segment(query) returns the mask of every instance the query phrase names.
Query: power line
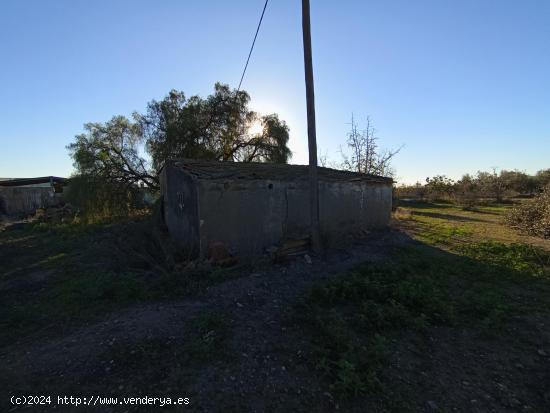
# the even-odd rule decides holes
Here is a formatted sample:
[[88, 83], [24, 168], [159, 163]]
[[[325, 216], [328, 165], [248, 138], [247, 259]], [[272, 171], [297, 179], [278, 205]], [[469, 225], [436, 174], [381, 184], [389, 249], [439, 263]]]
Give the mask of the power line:
[[246, 62], [240, 81], [236, 92], [240, 91], [241, 86], [248, 66], [253, 49], [259, 32], [260, 28], [265, 12], [267, 5], [269, 0], [266, 0], [263, 9], [258, 25], [256, 31]]

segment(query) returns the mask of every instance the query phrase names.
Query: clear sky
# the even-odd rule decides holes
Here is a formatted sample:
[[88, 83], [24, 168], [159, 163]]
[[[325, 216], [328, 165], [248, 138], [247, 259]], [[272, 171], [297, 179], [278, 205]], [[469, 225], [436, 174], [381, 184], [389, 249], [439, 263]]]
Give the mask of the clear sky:
[[[394, 164], [399, 180], [411, 183], [439, 173], [456, 178], [463, 173], [496, 167], [531, 172], [550, 167], [550, 0], [420, 0], [416, 1], [366, 0], [358, 1], [311, 0], [318, 139], [319, 151], [338, 161], [338, 147], [344, 145], [352, 111], [361, 122], [369, 114], [379, 134], [381, 146], [392, 148], [405, 145]], [[237, 86], [264, 0], [140, 1], [28, 0], [1, 0], [0, 5], [0, 177], [55, 175], [67, 176], [73, 169], [65, 147], [88, 121], [106, 121], [116, 114], [129, 115], [134, 111], [143, 111], [148, 101], [161, 98], [172, 88], [204, 96], [210, 93], [216, 80]], [[307, 163], [307, 145], [300, 0], [270, 0], [243, 87], [252, 95], [252, 108], [265, 113], [277, 112], [290, 124], [293, 163]]]

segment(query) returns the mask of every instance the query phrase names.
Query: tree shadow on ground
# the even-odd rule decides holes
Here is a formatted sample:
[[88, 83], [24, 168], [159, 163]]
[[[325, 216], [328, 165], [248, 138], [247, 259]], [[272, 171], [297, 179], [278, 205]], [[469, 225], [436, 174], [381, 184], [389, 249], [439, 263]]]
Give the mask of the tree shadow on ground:
[[427, 201], [416, 200], [402, 199], [397, 200], [397, 206], [405, 207], [409, 207], [421, 209], [445, 208], [452, 208], [456, 206], [449, 202], [443, 202], [435, 204]]
[[473, 217], [459, 215], [449, 214], [445, 214], [433, 212], [421, 211], [413, 211], [412, 214], [415, 215], [423, 216], [445, 220], [463, 222], [492, 222], [489, 221]]

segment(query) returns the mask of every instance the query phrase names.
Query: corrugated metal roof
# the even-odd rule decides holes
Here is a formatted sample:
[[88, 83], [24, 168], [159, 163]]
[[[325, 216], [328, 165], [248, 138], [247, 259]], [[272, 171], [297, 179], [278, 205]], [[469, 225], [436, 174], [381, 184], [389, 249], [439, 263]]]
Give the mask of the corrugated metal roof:
[[57, 183], [64, 183], [68, 179], [64, 178], [51, 176], [46, 177], [26, 178], [0, 178], [0, 186], [24, 186], [44, 184]]
[[[172, 165], [191, 174], [200, 179], [215, 180], [232, 179], [255, 180], [299, 180], [308, 178], [308, 165], [296, 165], [252, 162], [248, 163], [234, 162], [208, 161], [188, 159], [169, 160], [167, 163]], [[348, 171], [345, 171], [322, 167], [318, 167], [318, 176], [320, 181], [362, 181], [383, 183], [390, 184], [394, 182], [391, 178]]]

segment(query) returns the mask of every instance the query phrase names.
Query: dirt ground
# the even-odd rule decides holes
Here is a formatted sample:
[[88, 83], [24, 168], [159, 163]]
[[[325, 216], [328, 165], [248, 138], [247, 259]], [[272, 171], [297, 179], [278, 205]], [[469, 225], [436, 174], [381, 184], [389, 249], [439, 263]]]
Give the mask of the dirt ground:
[[[313, 257], [311, 265], [302, 258], [290, 262], [245, 270], [236, 277], [209, 286], [197, 295], [136, 305], [110, 312], [99, 318], [85, 322], [77, 328], [61, 325], [35, 331], [0, 348], [0, 411], [92, 411], [113, 412], [136, 411], [178, 411], [223, 412], [351, 411], [355, 412], [399, 410], [380, 403], [377, 394], [366, 394], [342, 399], [331, 393], [325, 379], [311, 363], [312, 348], [302, 326], [295, 321], [295, 306], [312, 286], [345, 272], [364, 262], [385, 262], [400, 246], [419, 243], [400, 230], [390, 230], [371, 234], [368, 239], [342, 250], [332, 250], [324, 259]], [[392, 340], [390, 362], [383, 376], [387, 384], [397, 390], [411, 411], [504, 412], [528, 411], [539, 412], [550, 411], [550, 324], [547, 313], [532, 313], [515, 316], [497, 337], [485, 337], [473, 328], [440, 326], [432, 327], [422, 337], [405, 331]], [[11, 405], [8, 400], [11, 395], [71, 395], [79, 397], [189, 397], [190, 405], [165, 407], [115, 405], [98, 407], [46, 405], [28, 407]], [[39, 283], [44, 275], [36, 267], [28, 280]]]
[[[47, 336], [25, 338], [2, 349], [1, 358], [2, 389], [11, 389], [8, 393], [87, 394], [121, 395], [146, 394], [191, 397], [191, 405], [184, 410], [211, 411], [269, 411], [306, 410], [313, 406], [330, 410], [334, 407], [319, 380], [301, 360], [300, 352], [306, 351], [300, 344], [299, 331], [294, 331], [288, 321], [287, 312], [300, 294], [315, 282], [348, 269], [368, 259], [382, 259], [394, 242], [404, 242], [398, 235], [388, 232], [368, 243], [357, 246], [345, 252], [334, 251], [326, 260], [314, 259], [311, 265], [302, 259], [234, 279], [209, 288], [198, 297], [131, 308], [109, 315], [106, 319], [51, 338]], [[155, 371], [154, 383], [143, 382], [139, 375], [156, 368], [146, 356], [141, 360], [127, 360], [134, 348], [152, 345], [152, 350], [162, 353], [159, 357], [169, 364], [171, 349], [184, 345], [190, 322], [199, 315], [213, 312], [224, 315], [231, 331], [228, 356], [200, 365], [181, 366], [183, 371]], [[184, 380], [177, 388], [171, 384], [175, 374]], [[117, 350], [114, 355], [110, 355], [114, 346]]]

